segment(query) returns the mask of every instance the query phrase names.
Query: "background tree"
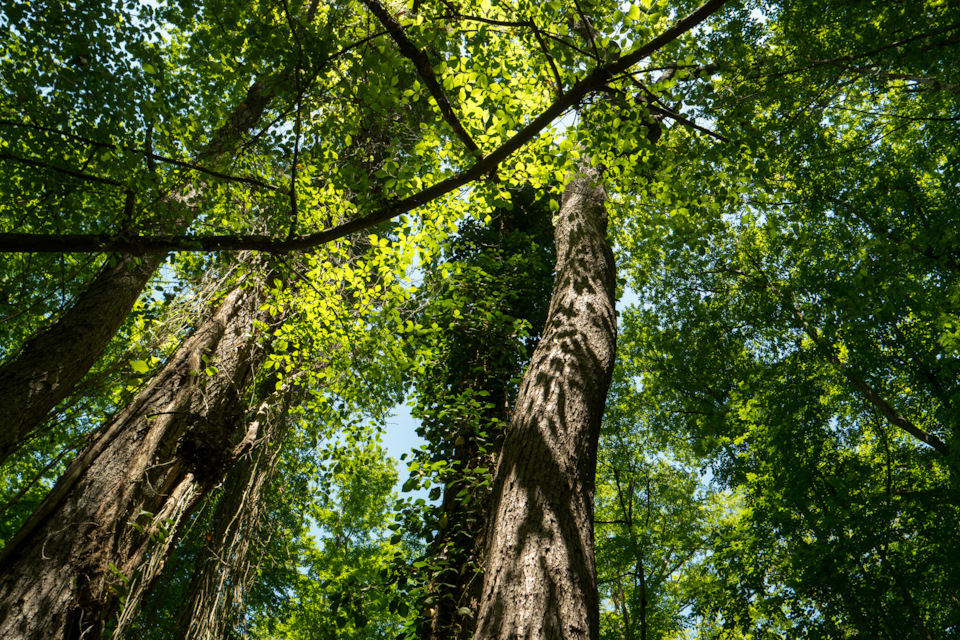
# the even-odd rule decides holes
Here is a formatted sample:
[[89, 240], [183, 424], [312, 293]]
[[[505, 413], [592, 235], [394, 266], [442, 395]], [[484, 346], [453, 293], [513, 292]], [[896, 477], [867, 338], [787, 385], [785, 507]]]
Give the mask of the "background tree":
[[[229, 430], [215, 407], [230, 394], [214, 393], [189, 411], [218, 423], [220, 450], [230, 450], [254, 424], [264, 394], [295, 393], [304, 416], [323, 416], [314, 429], [287, 428], [307, 447], [351, 411], [378, 414], [406, 383], [401, 372], [418, 366], [400, 346], [416, 333], [409, 266], [433, 264], [468, 213], [479, 218], [508, 207], [524, 184], [559, 212], [560, 240], [591, 243], [600, 256], [610, 239], [585, 215], [590, 234], [569, 236], [563, 225], [597, 207], [574, 207], [574, 190], [599, 196], [596, 180], [558, 194], [577, 167], [602, 167], [612, 236], [643, 306], [628, 317], [631, 392], [645, 408], [624, 422], [608, 421], [612, 436], [643, 428], [646, 452], [611, 445], [600, 490], [612, 535], [601, 549], [613, 570], [605, 634], [696, 631], [702, 635], [941, 636], [955, 624], [952, 546], [956, 512], [954, 375], [957, 351], [955, 257], [956, 17], [944, 3], [707, 3], [699, 8], [680, 0], [671, 4], [559, 3], [482, 4], [468, 10], [445, 3], [222, 3], [152, 5], [131, 18], [125, 5], [18, 6], [4, 9], [10, 53], [3, 61], [3, 225], [0, 249], [29, 256], [3, 258], [24, 279], [1, 282], [11, 307], [4, 354], [26, 353], [24, 344], [85, 289], [104, 265], [82, 253], [126, 253], [146, 264], [174, 250], [182, 253], [152, 281], [181, 300], [142, 295], [111, 344], [86, 350], [108, 356], [61, 389], [60, 405], [4, 463], [7, 594], [55, 568], [11, 570], [32, 530], [57, 538], [47, 516], [106, 481], [106, 470], [44, 495], [73, 452], [85, 448], [72, 468], [154, 424], [123, 420], [152, 389], [176, 395], [172, 369], [190, 360], [188, 346], [227, 290], [199, 302], [197, 322], [164, 328], [157, 321], [196, 295], [195, 276], [209, 270], [259, 284], [265, 295], [242, 312], [261, 319], [241, 341], [258, 356], [240, 387], [251, 390], [226, 413], [242, 418]], [[592, 468], [613, 346], [608, 332], [590, 333], [588, 316], [611, 328], [614, 280], [606, 259], [591, 264], [560, 248], [557, 294], [548, 331], [569, 322], [570, 332], [541, 342], [512, 415], [494, 487], [497, 508], [532, 499], [519, 512], [493, 514], [478, 638], [508, 628], [597, 638], [600, 616], [591, 567]], [[119, 560], [116, 586], [135, 577], [137, 557], [165, 564], [169, 554], [143, 551], [136, 505], [148, 497], [131, 478], [118, 489], [133, 497], [112, 521], [138, 523], [119, 538], [127, 550], [92, 542], [90, 550]], [[104, 561], [80, 585], [85, 618], [75, 628], [104, 629], [120, 601], [108, 586]], [[539, 508], [579, 513], [562, 539], [579, 550], [568, 557], [530, 532], [499, 524], [541, 522]], [[642, 501], [681, 515], [693, 530], [647, 541], [630, 508]], [[197, 160], [235, 113], [260, 112], [231, 142], [237, 151], [206, 165]], [[676, 470], [710, 466], [721, 516], [705, 519], [696, 504], [696, 486]], [[185, 467], [188, 444], [208, 431], [198, 419], [168, 432], [172, 479]], [[578, 604], [504, 609], [559, 584], [579, 586]], [[530, 396], [560, 391], [572, 408], [586, 400], [584, 420], [531, 410]], [[256, 268], [212, 251], [271, 251], [279, 285]], [[671, 546], [699, 550], [676, 571], [678, 585], [656, 588]], [[596, 350], [551, 379], [551, 352], [580, 344]], [[230, 492], [214, 493], [242, 454], [195, 484], [228, 511]], [[177, 512], [175, 533], [218, 518], [210, 510]], [[551, 420], [582, 448], [524, 449], [552, 442]], [[555, 312], [587, 300], [590, 281], [598, 303], [578, 319]], [[518, 565], [510, 546], [551, 547]], [[201, 553], [203, 542], [185, 533], [185, 553]], [[119, 621], [126, 626], [141, 593], [135, 591]], [[628, 558], [637, 581], [623, 583]], [[522, 572], [543, 571], [523, 588]], [[466, 550], [445, 535], [453, 556]], [[534, 471], [530, 459], [552, 462]]]
[[[645, 329], [635, 332], [643, 388], [659, 405], [661, 429], [686, 434], [722, 484], [743, 495], [745, 509], [731, 525], [714, 530], [706, 565], [718, 580], [697, 601], [703, 633], [737, 632], [778, 637], [948, 637], [959, 608], [950, 602], [956, 505], [952, 383], [955, 357], [941, 323], [955, 314], [952, 222], [957, 216], [951, 165], [956, 114], [947, 67], [956, 54], [954, 16], [936, 7], [862, 5], [855, 11], [835, 3], [782, 4], [752, 18], [745, 12], [726, 15], [738, 29], [719, 29], [700, 42], [735, 50], [749, 63], [730, 75], [736, 65], [724, 63], [702, 70], [713, 78], [693, 85], [718, 111], [717, 130], [749, 147], [739, 181], [714, 192], [726, 207], [671, 210], [647, 199], [664, 224], [645, 239], [621, 237], [636, 248], [634, 273], [645, 309], [627, 318]], [[688, 170], [697, 175], [712, 164], [691, 159]]]
[[329, 473], [320, 479], [321, 485], [329, 490], [312, 508], [311, 517], [319, 528], [321, 541], [314, 541], [313, 534], [305, 533], [306, 550], [301, 560], [306, 571], [298, 574], [285, 595], [289, 602], [289, 608], [279, 625], [274, 626], [268, 617], [260, 618], [253, 631], [254, 638], [376, 638], [395, 637], [401, 627], [402, 617], [388, 610], [393, 589], [381, 579], [399, 548], [386, 541], [396, 479], [395, 461], [385, 458], [385, 452], [375, 444], [353, 442], [336, 448], [329, 462]]
[[712, 536], [727, 525], [724, 521], [739, 514], [737, 496], [719, 490], [702, 471], [702, 460], [681, 435], [657, 427], [659, 409], [642, 387], [634, 382], [641, 374], [644, 353], [631, 351], [638, 341], [630, 332], [643, 330], [642, 325], [630, 321], [634, 316], [627, 315], [621, 342], [629, 348], [618, 353], [618, 364], [604, 414], [597, 479], [596, 520], [598, 583], [601, 596], [608, 604], [601, 611], [601, 638], [643, 639], [662, 637], [680, 637], [697, 627], [698, 619], [690, 606], [700, 601], [709, 569], [704, 566], [712, 551]]

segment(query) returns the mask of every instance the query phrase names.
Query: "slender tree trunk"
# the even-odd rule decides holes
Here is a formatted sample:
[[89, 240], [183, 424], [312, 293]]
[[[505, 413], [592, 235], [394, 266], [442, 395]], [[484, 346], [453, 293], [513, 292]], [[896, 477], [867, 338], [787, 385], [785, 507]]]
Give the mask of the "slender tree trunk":
[[616, 337], [614, 260], [606, 238], [605, 193], [594, 170], [585, 170], [567, 186], [556, 225], [557, 273], [546, 328], [522, 382], [517, 404], [509, 425], [494, 484], [486, 568], [476, 640], [521, 638], [525, 640], [596, 639], [599, 634], [599, 609], [593, 539], [593, 499], [599, 429], [614, 362]]
[[647, 594], [645, 570], [642, 559], [637, 565], [639, 573], [640, 582], [639, 586], [640, 590], [640, 640], [647, 640], [648, 625], [647, 616]]
[[77, 457], [42, 504], [0, 554], [0, 637], [29, 640], [97, 638], [126, 592], [140, 582], [149, 583], [162, 568], [185, 516], [251, 446], [257, 426], [246, 414], [249, 400], [244, 399], [264, 351], [257, 345], [255, 321], [263, 321], [262, 297], [256, 287], [238, 287], [226, 296], [218, 311], [199, 325], [151, 382], [110, 423], [104, 433]]
[[[97, 361], [130, 312], [148, 281], [167, 256], [155, 254], [139, 258], [124, 256], [114, 265], [106, 265], [57, 322], [44, 330], [25, 345], [15, 357], [0, 368], [0, 464], [12, 454], [56, 405], [66, 398]], [[234, 149], [244, 134], [259, 121], [273, 93], [262, 82], [254, 82], [245, 99], [198, 157], [198, 163], [215, 162]], [[187, 228], [199, 211], [189, 198], [201, 186], [190, 184], [165, 195], [160, 202], [165, 207], [164, 222], [179, 228]]]
[[632, 640], [632, 623], [630, 617], [630, 610], [628, 605], [623, 583], [622, 575], [619, 574], [619, 567], [616, 581], [618, 602], [615, 602], [615, 607], [620, 610], [614, 612], [620, 614], [620, 623], [624, 640]]

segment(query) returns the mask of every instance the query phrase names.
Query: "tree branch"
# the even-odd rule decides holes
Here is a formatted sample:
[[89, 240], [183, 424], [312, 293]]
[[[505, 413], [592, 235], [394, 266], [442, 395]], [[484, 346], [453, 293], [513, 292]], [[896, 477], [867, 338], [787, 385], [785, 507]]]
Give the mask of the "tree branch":
[[107, 185], [111, 186], [122, 187], [124, 184], [114, 180], [94, 175], [82, 173], [82, 172], [57, 166], [44, 162], [27, 158], [24, 158], [7, 153], [0, 152], [0, 159], [9, 160], [30, 166], [39, 167], [70, 176], [84, 181]]
[[607, 65], [596, 68], [575, 84], [515, 135], [489, 154], [464, 171], [432, 185], [415, 194], [364, 216], [313, 234], [285, 239], [261, 235], [179, 236], [112, 236], [108, 234], [71, 235], [0, 234], [0, 253], [57, 252], [126, 252], [136, 255], [172, 251], [217, 251], [256, 250], [274, 253], [305, 251], [387, 221], [420, 207], [492, 172], [507, 158], [535, 138], [553, 122], [591, 93], [602, 90], [612, 76], [623, 73], [633, 65], [657, 51], [699, 24], [722, 7], [729, 0], [710, 0], [650, 41]]
[[960, 85], [952, 84], [936, 79], [900, 73], [889, 72], [870, 67], [863, 67], [852, 65], [837, 65], [847, 70], [858, 73], [862, 75], [868, 75], [880, 78], [894, 80], [899, 80], [927, 86], [931, 90], [940, 90], [955, 94], [960, 94]]
[[681, 124], [692, 128], [714, 138], [727, 143], [732, 141], [723, 135], [701, 126], [671, 110], [658, 107], [650, 103], [647, 108], [654, 113], [674, 120]]
[[378, 0], [362, 0], [365, 4], [387, 30], [397, 45], [401, 53], [413, 63], [418, 73], [434, 98], [444, 119], [453, 130], [456, 135], [472, 154], [479, 158], [483, 157], [483, 153], [465, 129], [453, 110], [432, 68], [429, 58], [425, 52], [419, 49], [406, 35], [401, 24], [394, 17]]
[[823, 194], [822, 197], [831, 202], [840, 206], [862, 222], [878, 237], [883, 236], [895, 244], [906, 246], [918, 254], [934, 262], [942, 263], [953, 271], [960, 271], [960, 265], [955, 258], [955, 252], [948, 252], [940, 254], [935, 253], [930, 247], [922, 247], [915, 243], [904, 239], [892, 230], [885, 229], [879, 224], [867, 216], [860, 210], [844, 200], [837, 197]]
[[294, 146], [291, 163], [290, 196], [291, 220], [288, 238], [295, 236], [298, 223], [298, 208], [297, 185], [302, 123], [303, 88], [301, 84], [300, 74], [303, 67], [303, 49], [297, 31], [295, 21], [290, 13], [287, 0], [283, 0], [283, 9], [287, 19], [289, 28], [297, 49], [298, 57], [294, 72], [294, 76], [296, 92], [296, 112], [294, 128]]
[[176, 159], [153, 153], [150, 149], [143, 150], [132, 147], [97, 141], [50, 127], [4, 119], [0, 119], [0, 125], [26, 128], [52, 134], [98, 148], [120, 150], [133, 154], [142, 155], [148, 162], [155, 161], [194, 171], [222, 179], [226, 181], [242, 183], [270, 190], [276, 190], [280, 187], [251, 178], [226, 174], [200, 165], [196, 163]]
[[535, 37], [551, 69], [557, 86], [556, 93], [559, 96], [563, 94], [562, 79], [553, 57], [550, 53], [548, 49], [541, 30], [537, 26], [531, 17], [529, 22], [529, 26], [533, 31]]
[[757, 264], [755, 264], [766, 288], [773, 293], [794, 317], [804, 332], [818, 348], [830, 364], [851, 383], [867, 401], [880, 411], [890, 424], [901, 429], [945, 456], [951, 454], [948, 446], [936, 436], [928, 433], [900, 414], [888, 403], [868, 384], [853, 372], [849, 366], [838, 358], [822, 340], [816, 329], [807, 322], [795, 296], [791, 295], [792, 300], [788, 301], [782, 291], [770, 281]]

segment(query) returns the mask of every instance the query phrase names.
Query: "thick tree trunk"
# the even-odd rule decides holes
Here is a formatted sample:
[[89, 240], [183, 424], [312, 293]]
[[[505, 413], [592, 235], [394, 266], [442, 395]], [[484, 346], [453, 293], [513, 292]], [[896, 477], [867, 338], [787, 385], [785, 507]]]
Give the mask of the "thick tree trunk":
[[239, 287], [227, 295], [217, 313], [201, 323], [158, 374], [110, 423], [104, 434], [79, 455], [42, 504], [0, 555], [0, 637], [24, 639], [97, 638], [125, 592], [139, 581], [148, 582], [160, 571], [186, 514], [250, 446], [257, 429], [246, 414], [249, 401], [244, 399], [264, 350], [257, 345], [255, 321], [263, 320], [258, 289]]
[[614, 364], [616, 336], [614, 260], [606, 236], [605, 190], [598, 183], [598, 172], [587, 170], [575, 177], [566, 190], [556, 225], [557, 273], [546, 328], [523, 380], [517, 402], [507, 433], [496, 475], [489, 533], [489, 545], [476, 640], [598, 639], [599, 611], [593, 539], [593, 497], [600, 423]]
[[[137, 258], [125, 255], [114, 266], [106, 265], [87, 289], [80, 294], [71, 308], [56, 322], [27, 343], [15, 357], [0, 368], [0, 464], [12, 454], [56, 405], [66, 398], [96, 362], [128, 315], [147, 282], [167, 256], [156, 254]], [[234, 149], [244, 134], [259, 121], [273, 93], [262, 82], [254, 82], [245, 99], [198, 157], [200, 163], [216, 162]], [[191, 183], [167, 194], [160, 202], [166, 209], [163, 222], [175, 228], [185, 229], [200, 211], [190, 200], [199, 186]]]

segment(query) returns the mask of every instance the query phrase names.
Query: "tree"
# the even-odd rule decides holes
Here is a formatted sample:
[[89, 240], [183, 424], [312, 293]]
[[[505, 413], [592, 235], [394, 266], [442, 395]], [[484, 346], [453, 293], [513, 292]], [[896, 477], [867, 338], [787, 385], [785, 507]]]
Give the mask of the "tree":
[[[109, 260], [57, 321], [43, 328], [0, 368], [0, 386], [3, 411], [0, 421], [7, 426], [0, 436], [0, 462], [7, 458], [39, 425], [50, 411], [67, 396], [95, 363], [130, 312], [149, 279], [164, 260], [164, 254], [160, 253], [144, 257], [116, 256]], [[148, 174], [143, 184], [132, 183], [123, 191], [122, 204], [108, 201], [110, 207], [117, 208], [119, 222], [128, 230], [138, 217], [161, 230], [188, 229], [193, 218], [201, 214], [197, 196], [210, 185], [189, 182], [160, 190], [155, 162], [171, 160], [155, 156], [152, 119], [162, 117], [151, 103], [144, 106], [143, 118], [150, 118], [142, 150], [98, 141], [95, 133], [88, 134], [83, 128], [62, 131], [52, 127], [51, 119], [70, 122], [70, 115], [59, 102], [76, 96], [77, 88], [64, 89], [59, 87], [53, 105], [39, 104], [19, 108], [25, 114], [21, 120], [3, 120], [2, 125], [14, 133], [8, 138], [3, 159], [31, 166], [39, 164], [28, 157], [42, 155], [42, 148], [53, 137], [75, 154], [86, 146], [96, 154], [105, 151], [104, 164], [114, 161], [111, 152], [142, 154], [146, 160]], [[222, 126], [212, 133], [191, 164], [216, 168], [230, 155], [235, 163], [241, 139], [257, 125], [273, 94], [269, 84], [256, 80]], [[19, 44], [27, 49], [34, 37], [63, 38], [56, 32], [68, 17], [26, 13], [29, 37]], [[91, 175], [55, 164], [39, 163], [50, 175], [62, 174], [76, 181], [123, 188], [123, 183], [100, 175]], [[71, 27], [98, 32], [110, 29], [99, 21], [107, 19], [107, 12], [93, 11], [92, 24], [82, 22]], [[30, 185], [23, 189], [23, 177], [12, 174], [12, 191], [31, 198]], [[51, 205], [63, 205], [59, 198], [45, 204], [41, 197], [31, 218]], [[142, 47], [144, 34], [134, 31], [123, 34]], [[105, 169], [87, 157], [83, 171]], [[77, 60], [97, 55], [76, 43], [71, 43], [84, 49], [76, 54]], [[132, 91], [128, 80], [113, 90]], [[45, 125], [30, 122], [38, 110]], [[23, 64], [22, 52], [7, 64]], [[67, 183], [63, 187], [69, 191], [76, 187]], [[143, 186], [154, 193], [142, 194]], [[78, 92], [91, 91], [85, 85]], [[138, 198], [148, 203], [138, 206]]]
[[[635, 372], [660, 412], [660, 429], [689, 437], [721, 483], [743, 496], [746, 511], [715, 533], [706, 565], [717, 580], [698, 600], [703, 628], [776, 637], [949, 637], [958, 609], [947, 594], [953, 591], [956, 497], [952, 382], [955, 363], [939, 319], [955, 315], [952, 222], [957, 211], [945, 163], [954, 151], [956, 107], [938, 80], [956, 54], [954, 26], [946, 12], [875, 6], [855, 11], [838, 3], [787, 4], [765, 16], [780, 25], [763, 48], [741, 50], [751, 69], [713, 99], [730, 107], [715, 125], [727, 136], [738, 130], [744, 143], [754, 146], [739, 202], [720, 218], [670, 220], [657, 245], [633, 242], [637, 278], [645, 309], [627, 320], [638, 323]], [[746, 20], [742, 35], [758, 28]]]
[[645, 639], [661, 637], [681, 637], [700, 622], [690, 605], [701, 601], [711, 576], [704, 563], [710, 557], [711, 537], [726, 527], [725, 521], [740, 514], [737, 496], [712, 485], [699, 468], [701, 460], [680, 434], [657, 428], [659, 408], [644, 388], [634, 381], [642, 378], [643, 355], [634, 332], [644, 328], [629, 311], [622, 316], [620, 343], [626, 348], [618, 353], [618, 361], [607, 403], [601, 432], [596, 505], [596, 550], [600, 595], [612, 605], [602, 609], [601, 638]]
[[[148, 583], [158, 574], [181, 520], [221, 475], [259, 438], [260, 419], [245, 424], [242, 397], [248, 392], [253, 373], [263, 361], [264, 351], [252, 343], [253, 323], [268, 318], [258, 309], [263, 299], [256, 290], [237, 287], [226, 296], [216, 313], [199, 326], [146, 388], [110, 422], [103, 435], [74, 461], [46, 499], [2, 551], [4, 572], [0, 594], [9, 612], [17, 602], [17, 614], [4, 617], [4, 634], [25, 637], [67, 637], [101, 633], [109, 614], [110, 591], [123, 596], [149, 553], [150, 560], [139, 579]], [[260, 403], [266, 413], [275, 389], [260, 389]], [[75, 589], [55, 588], [65, 582]]]
[[439, 267], [428, 272], [420, 290], [423, 307], [416, 320], [425, 329], [410, 339], [411, 359], [423, 364], [412, 373], [416, 401], [411, 414], [422, 422], [418, 432], [428, 443], [409, 462], [410, 476], [403, 489], [430, 488], [431, 506], [419, 498], [405, 500], [399, 514], [406, 534], [427, 540], [426, 549], [412, 562], [404, 556], [393, 574], [404, 583], [395, 598], [421, 613], [420, 638], [469, 638], [473, 637], [483, 575], [486, 517], [491, 495], [490, 485], [520, 378], [545, 322], [554, 267], [553, 234], [548, 203], [528, 186], [511, 195], [512, 208], [500, 207], [485, 221], [463, 220]]
[[381, 578], [399, 547], [383, 540], [390, 521], [389, 514], [397, 475], [393, 462], [377, 444], [354, 443], [337, 449], [331, 462], [331, 473], [323, 484], [332, 491], [322, 497], [311, 515], [319, 526], [323, 537], [319, 545], [310, 540], [304, 564], [305, 572], [298, 575], [292, 586], [294, 606], [274, 631], [266, 624], [254, 629], [254, 636], [260, 638], [372, 638], [393, 637], [401, 627], [402, 616], [387, 609], [392, 593]]
[[614, 299], [616, 282], [612, 251], [606, 241], [605, 193], [595, 170], [585, 168], [566, 188], [555, 228], [557, 271], [546, 327], [522, 382], [497, 467], [488, 536], [489, 543], [476, 637], [593, 637], [597, 633], [599, 612], [593, 551], [593, 498], [597, 443], [606, 393], [613, 371], [616, 334]]
[[[30, 420], [4, 443], [8, 463], [26, 482], [6, 485], [8, 500], [26, 508], [81, 435], [91, 440], [3, 552], [0, 603], [56, 603], [49, 615], [10, 619], [19, 633], [96, 632], [107, 628], [127, 583], [150, 586], [199, 503], [238, 469], [264, 402], [301, 387], [307, 416], [338, 396], [368, 410], [406, 384], [399, 372], [419, 366], [401, 346], [417, 329], [407, 269], [441, 259], [464, 217], [508, 208], [523, 185], [556, 202], [557, 275], [546, 328], [525, 374], [497, 464], [476, 636], [599, 637], [600, 610], [593, 556], [592, 504], [601, 415], [613, 365], [616, 284], [605, 219], [645, 306], [633, 336], [643, 397], [663, 412], [645, 417], [652, 430], [681, 432], [695, 443], [692, 451], [750, 510], [712, 525], [713, 553], [694, 567], [710, 591], [695, 602], [702, 629], [754, 633], [947, 633], [954, 615], [934, 608], [952, 592], [951, 562], [936, 539], [953, 525], [956, 322], [953, 172], [955, 20], [944, 4], [851, 7], [832, 1], [755, 6], [712, 0], [703, 5], [487, 4], [469, 10], [444, 2], [414, 2], [404, 7], [372, 0], [361, 3], [179, 3], [138, 9], [90, 2], [57, 9], [17, 6], [7, 9], [9, 53], [1, 63], [5, 116], [2, 251], [30, 285], [3, 279], [4, 294], [20, 303], [3, 352], [28, 354], [27, 338], [51, 322], [54, 297], [80, 300], [98, 273], [113, 269], [82, 254], [120, 254], [113, 262], [143, 270], [123, 302], [152, 315], [129, 317], [110, 349], [119, 354], [155, 325], [162, 305], [148, 294], [130, 303], [163, 254], [179, 252], [169, 271], [190, 294], [198, 271], [221, 273], [223, 289], [193, 327], [154, 349], [161, 364], [143, 389], [124, 398], [131, 371], [113, 375], [97, 407], [114, 418], [79, 410], [60, 426], [55, 405], [110, 365], [85, 374], [123, 320], [123, 304], [82, 352], [87, 355]], [[52, 518], [88, 527], [106, 494], [121, 505], [85, 537], [68, 540]], [[202, 163], [215, 131], [226, 130], [233, 152]], [[36, 373], [6, 379], [54, 380], [59, 362], [41, 363]], [[163, 475], [189, 499], [150, 493]], [[730, 549], [748, 549], [785, 562], [749, 563]], [[164, 418], [163, 397], [181, 401], [184, 420]], [[219, 252], [272, 253], [271, 266]], [[220, 353], [224, 366], [202, 362], [204, 347], [248, 353]], [[364, 381], [330, 390], [325, 385], [357, 370]], [[141, 594], [135, 589], [117, 624], [128, 625]], [[136, 370], [147, 374], [154, 361], [118, 356]], [[234, 319], [241, 330], [235, 342], [216, 336]], [[159, 459], [135, 442], [154, 435]], [[127, 470], [118, 486], [109, 481], [121, 458]], [[645, 570], [638, 612], [648, 613]], [[879, 286], [891, 300], [868, 306]], [[233, 127], [230, 113], [258, 114]], [[562, 129], [554, 124], [568, 111], [577, 117]], [[57, 560], [42, 563], [45, 539]], [[225, 515], [233, 498], [219, 495]]]

